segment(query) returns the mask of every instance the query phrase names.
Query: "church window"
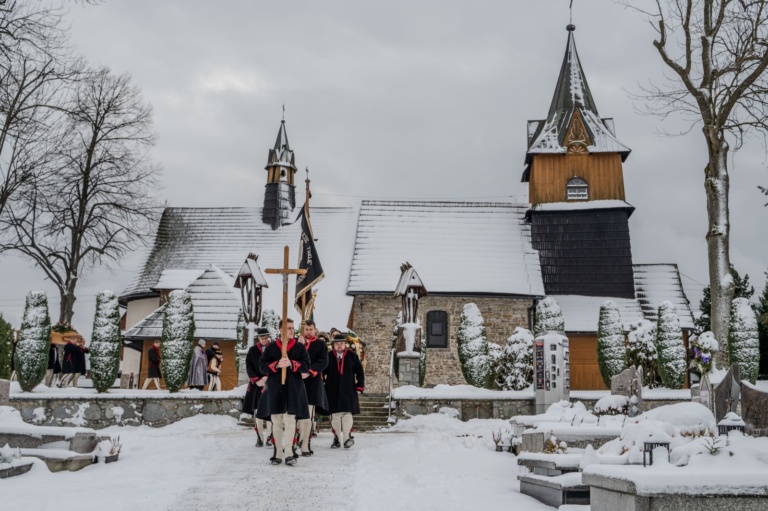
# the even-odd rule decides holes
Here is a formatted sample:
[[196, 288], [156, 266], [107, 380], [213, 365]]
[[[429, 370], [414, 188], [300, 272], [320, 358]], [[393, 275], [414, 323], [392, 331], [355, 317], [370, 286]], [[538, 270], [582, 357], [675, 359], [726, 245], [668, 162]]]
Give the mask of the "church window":
[[287, 173], [285, 168], [282, 168], [281, 170], [280, 177], [280, 181], [286, 181], [287, 179]]
[[429, 311], [427, 314], [427, 348], [448, 348], [448, 317], [446, 311]]
[[588, 183], [583, 179], [578, 177], [574, 177], [567, 183], [566, 190], [566, 196], [567, 200], [588, 200], [589, 197], [588, 192]]

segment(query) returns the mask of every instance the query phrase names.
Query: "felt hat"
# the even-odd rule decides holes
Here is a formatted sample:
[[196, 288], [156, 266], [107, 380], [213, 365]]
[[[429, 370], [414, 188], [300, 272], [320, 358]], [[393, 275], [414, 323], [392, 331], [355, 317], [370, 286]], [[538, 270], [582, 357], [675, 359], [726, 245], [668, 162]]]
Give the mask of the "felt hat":
[[345, 342], [347, 341], [347, 337], [346, 335], [341, 333], [336, 333], [338, 334], [335, 334], [332, 340], [332, 342]]
[[266, 328], [257, 328], [256, 331], [256, 335], [259, 336], [269, 336], [270, 334], [269, 330]]

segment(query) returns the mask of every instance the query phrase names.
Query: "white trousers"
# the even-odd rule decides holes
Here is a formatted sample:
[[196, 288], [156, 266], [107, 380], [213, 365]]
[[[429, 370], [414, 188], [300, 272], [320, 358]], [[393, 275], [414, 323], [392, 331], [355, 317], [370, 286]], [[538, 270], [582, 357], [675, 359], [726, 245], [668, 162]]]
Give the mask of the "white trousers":
[[272, 433], [274, 441], [274, 457], [284, 460], [287, 457], [293, 455], [293, 443], [296, 431], [296, 419], [295, 415], [284, 413], [286, 414], [275, 414], [271, 415], [272, 425]]
[[157, 390], [161, 389], [159, 378], [146, 378], [143, 384], [142, 389], [142, 390], [146, 390], [148, 387], [150, 382], [154, 382], [155, 385]]
[[210, 378], [208, 390], [211, 391], [221, 391], [221, 384], [220, 375], [210, 374]]
[[55, 380], [54, 370], [52, 369], [47, 369], [46, 372], [44, 383], [46, 386], [51, 387], [53, 384]]
[[310, 452], [310, 442], [315, 410], [315, 405], [309, 405], [309, 419], [302, 419], [298, 420], [298, 428], [301, 445], [301, 452]]
[[339, 413], [335, 413], [331, 415], [331, 425], [340, 443], [343, 445], [346, 440], [348, 440], [353, 424], [353, 414], [346, 412], [341, 412]]
[[75, 373], [66, 373], [61, 377], [60, 384], [62, 388], [66, 388], [67, 387], [73, 382], [75, 375]]
[[266, 443], [272, 433], [272, 422], [256, 418], [255, 422], [259, 436], [264, 443]]

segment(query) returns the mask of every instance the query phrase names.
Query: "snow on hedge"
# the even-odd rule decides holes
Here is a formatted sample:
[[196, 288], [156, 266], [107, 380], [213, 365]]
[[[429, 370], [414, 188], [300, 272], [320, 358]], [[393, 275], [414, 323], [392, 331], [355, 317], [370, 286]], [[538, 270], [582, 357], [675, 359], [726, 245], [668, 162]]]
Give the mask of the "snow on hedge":
[[611, 378], [625, 369], [626, 365], [626, 353], [625, 342], [619, 309], [615, 302], [608, 300], [601, 304], [599, 316], [597, 338], [597, 353], [600, 372], [606, 387], [611, 388]]
[[174, 290], [169, 295], [164, 314], [161, 347], [161, 369], [167, 387], [170, 392], [177, 392], [186, 381], [188, 374], [190, 361], [194, 347], [194, 335], [195, 329], [193, 308], [190, 295], [182, 290]]
[[740, 375], [742, 380], [746, 380], [753, 384], [756, 383], [759, 367], [759, 338], [756, 318], [755, 314], [746, 298], [735, 298], [732, 303], [729, 334], [728, 355], [730, 364], [738, 363], [740, 367]]
[[457, 335], [458, 349], [462, 372], [467, 382], [477, 387], [487, 387], [490, 365], [490, 361], [488, 343], [483, 318], [476, 304], [470, 303], [464, 306], [460, 318], [460, 324]]
[[548, 331], [563, 332], [565, 328], [562, 311], [554, 298], [550, 297], [546, 297], [537, 304], [535, 316], [535, 325], [534, 334], [537, 336]]
[[643, 369], [644, 386], [654, 386], [656, 381], [656, 368], [658, 356], [655, 343], [656, 331], [656, 324], [644, 319], [629, 324], [629, 332], [627, 336], [627, 365]]
[[16, 349], [14, 361], [17, 375], [22, 390], [29, 392], [43, 381], [47, 367], [51, 330], [47, 298], [43, 291], [31, 291], [26, 298], [26, 304]]
[[103, 291], [97, 295], [92, 337], [90, 348], [91, 380], [98, 392], [106, 392], [115, 381], [118, 375], [120, 358], [121, 338], [120, 322], [121, 318], [117, 296], [111, 291]]
[[681, 329], [675, 306], [670, 301], [664, 301], [659, 305], [656, 341], [656, 345], [658, 356], [658, 363], [657, 368], [659, 376], [663, 385], [671, 389], [679, 389], [685, 384], [686, 356]]
[[503, 390], [512, 390], [519, 391], [528, 388], [533, 382], [533, 344], [534, 338], [530, 330], [520, 327], [516, 327], [513, 333], [507, 340], [507, 345], [500, 349], [500, 353], [494, 364], [495, 386]]

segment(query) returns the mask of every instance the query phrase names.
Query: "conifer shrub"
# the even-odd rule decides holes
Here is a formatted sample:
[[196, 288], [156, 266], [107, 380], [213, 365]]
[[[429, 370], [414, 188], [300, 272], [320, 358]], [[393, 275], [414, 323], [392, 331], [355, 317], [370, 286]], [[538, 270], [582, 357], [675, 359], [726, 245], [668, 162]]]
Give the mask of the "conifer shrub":
[[484, 388], [488, 386], [490, 363], [489, 351], [483, 317], [476, 304], [472, 303], [464, 305], [460, 318], [460, 325], [457, 334], [458, 351], [463, 375], [468, 383], [477, 387]]
[[106, 392], [116, 380], [119, 370], [121, 342], [120, 313], [117, 296], [111, 291], [103, 291], [97, 295], [92, 337], [90, 348], [91, 377], [95, 388], [99, 393]]
[[600, 308], [597, 337], [597, 353], [600, 372], [606, 387], [611, 388], [611, 378], [617, 375], [626, 368], [626, 354], [625, 339], [622, 328], [620, 312], [615, 302], [609, 300], [602, 303]]
[[644, 319], [632, 323], [628, 326], [630, 330], [627, 336], [627, 366], [634, 366], [643, 370], [644, 385], [651, 387], [655, 386], [657, 378], [657, 372], [656, 368], [658, 356], [655, 343], [656, 331], [656, 324]]
[[174, 290], [169, 294], [164, 313], [161, 346], [161, 370], [167, 387], [170, 392], [177, 392], [186, 381], [188, 374], [190, 361], [194, 347], [194, 336], [195, 328], [193, 308], [190, 295], [182, 290]]
[[507, 341], [506, 345], [500, 348], [500, 356], [493, 361], [492, 369], [493, 379], [496, 388], [503, 390], [523, 390], [529, 387], [533, 382], [533, 335], [528, 329], [517, 327]]
[[551, 297], [546, 297], [538, 303], [536, 308], [534, 334], [536, 336], [549, 331], [560, 332], [565, 332], [565, 327], [562, 312], [555, 299]]
[[686, 361], [686, 356], [681, 329], [675, 306], [670, 301], [663, 301], [659, 306], [656, 339], [656, 346], [658, 357], [657, 369], [662, 385], [671, 389], [678, 389], [683, 387], [685, 381]]
[[32, 291], [27, 295], [25, 309], [16, 349], [14, 362], [21, 389], [28, 392], [32, 390], [44, 380], [48, 362], [48, 354], [50, 345], [51, 325], [48, 310], [47, 297], [43, 291]]
[[759, 339], [757, 322], [755, 314], [746, 298], [737, 298], [732, 301], [728, 348], [729, 364], [739, 363], [740, 369], [740, 376], [742, 380], [746, 380], [753, 384], [756, 384], [759, 368]]
[[2, 313], [0, 313], [0, 379], [10, 379], [12, 371], [11, 370], [11, 361], [13, 350], [13, 343], [14, 333], [12, 325], [5, 320]]

